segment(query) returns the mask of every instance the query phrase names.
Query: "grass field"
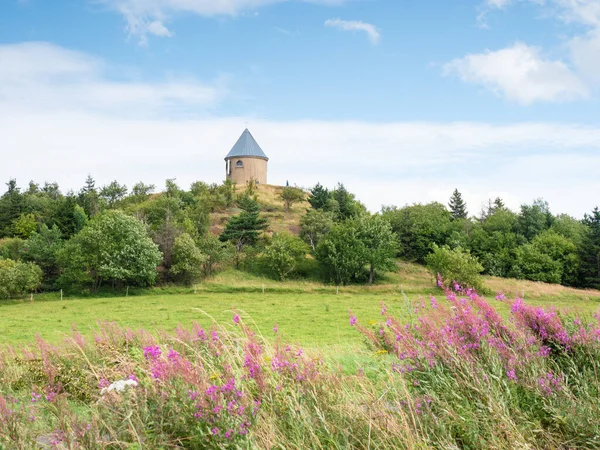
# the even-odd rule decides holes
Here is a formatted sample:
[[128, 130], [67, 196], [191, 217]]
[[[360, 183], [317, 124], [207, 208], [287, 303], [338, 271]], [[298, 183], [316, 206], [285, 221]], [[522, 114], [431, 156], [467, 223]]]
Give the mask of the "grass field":
[[[75, 327], [86, 335], [101, 322], [117, 322], [120, 326], [172, 331], [179, 325], [188, 326], [195, 321], [207, 326], [213, 319], [221, 323], [230, 323], [233, 307], [249, 320], [255, 322], [257, 329], [266, 337], [273, 336], [272, 328], [276, 324], [284, 340], [311, 347], [354, 347], [361, 344], [361, 337], [348, 324], [348, 309], [365, 321], [381, 321], [380, 302], [385, 302], [390, 310], [400, 315], [410, 314], [412, 302], [442, 293], [434, 285], [431, 277], [422, 267], [410, 264], [401, 264], [397, 273], [390, 274], [378, 284], [371, 287], [353, 286], [338, 288], [315, 282], [278, 282], [235, 271], [225, 272], [193, 288], [184, 288], [130, 292], [133, 295], [97, 298], [70, 297], [60, 300], [57, 294], [35, 296], [33, 301], [28, 300], [0, 301], [0, 343], [17, 343], [30, 341], [38, 334], [52, 342], [58, 342]], [[600, 307], [600, 292], [571, 289], [554, 285], [493, 278], [486, 278], [486, 285], [494, 292], [503, 291], [509, 299], [522, 294], [532, 305], [551, 305], [572, 311], [595, 312]], [[506, 314], [509, 306], [492, 300], [493, 304]]]

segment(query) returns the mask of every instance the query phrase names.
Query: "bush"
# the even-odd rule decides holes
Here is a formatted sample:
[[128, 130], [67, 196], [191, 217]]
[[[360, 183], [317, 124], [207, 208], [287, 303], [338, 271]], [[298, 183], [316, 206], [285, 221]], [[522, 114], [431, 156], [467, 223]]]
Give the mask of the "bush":
[[59, 262], [63, 268], [63, 272], [59, 281], [69, 286], [80, 284], [91, 286], [92, 291], [97, 291], [104, 282], [110, 282], [114, 286], [118, 283], [130, 283], [134, 285], [152, 285], [156, 278], [157, 273], [156, 269], [161, 260], [162, 255], [157, 246], [148, 236], [144, 225], [137, 219], [127, 215], [121, 211], [115, 210], [105, 212], [97, 216], [81, 231], [65, 244], [59, 253], [58, 258]]
[[268, 246], [263, 257], [265, 263], [271, 273], [279, 280], [283, 280], [294, 274], [298, 267], [306, 256], [309, 250], [308, 246], [299, 238], [290, 234], [280, 233], [273, 236], [271, 245]]
[[24, 294], [36, 290], [40, 286], [42, 279], [42, 271], [39, 267], [32, 263], [24, 263], [6, 259], [0, 261], [0, 298], [8, 298]]
[[189, 234], [185, 233], [175, 239], [173, 250], [173, 264], [171, 268], [171, 274], [180, 280], [188, 284], [199, 277], [203, 271], [203, 264], [209, 259], [196, 246], [195, 242]]
[[482, 280], [480, 275], [484, 269], [476, 257], [472, 256], [469, 252], [459, 248], [455, 249], [451, 249], [447, 247], [440, 247], [434, 244], [432, 253], [425, 258], [426, 264], [428, 268], [434, 276], [441, 275], [443, 279], [449, 282], [455, 282], [464, 286], [468, 286], [480, 291], [483, 287]]

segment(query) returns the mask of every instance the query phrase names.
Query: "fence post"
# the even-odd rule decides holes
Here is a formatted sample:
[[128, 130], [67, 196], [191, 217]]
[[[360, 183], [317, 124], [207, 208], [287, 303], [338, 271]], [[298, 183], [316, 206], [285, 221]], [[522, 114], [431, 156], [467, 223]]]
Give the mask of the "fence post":
[[265, 286], [263, 282], [262, 287], [262, 292], [264, 295], [265, 291]]
[[63, 298], [63, 289], [61, 289], [60, 292], [61, 298], [60, 298], [62, 302]]
[[126, 288], [126, 297], [128, 297], [128, 293], [129, 287], [128, 285]]

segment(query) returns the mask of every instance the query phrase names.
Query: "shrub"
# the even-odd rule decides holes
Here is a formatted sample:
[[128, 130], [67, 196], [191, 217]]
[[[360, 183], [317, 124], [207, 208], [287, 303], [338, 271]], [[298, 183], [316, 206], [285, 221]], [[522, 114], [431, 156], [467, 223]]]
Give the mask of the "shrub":
[[8, 259], [0, 260], [0, 298], [12, 297], [24, 294], [36, 290], [41, 285], [42, 277], [42, 271], [39, 267], [32, 263], [24, 263]]
[[105, 282], [109, 282], [115, 285], [119, 283], [130, 283], [138, 285], [150, 285], [154, 283], [157, 273], [156, 268], [160, 262], [162, 256], [156, 244], [148, 237], [145, 227], [140, 221], [117, 210], [103, 212], [92, 219], [85, 228], [67, 242], [57, 256], [63, 272], [59, 281], [67, 285], [89, 285], [94, 292]]
[[308, 252], [308, 246], [299, 238], [290, 234], [284, 233], [279, 233], [274, 235], [271, 243], [266, 249], [263, 258], [266, 265], [272, 274], [279, 280], [283, 280], [294, 274], [300, 264]]
[[447, 247], [440, 247], [434, 244], [432, 254], [428, 255], [425, 259], [427, 267], [434, 276], [441, 275], [442, 278], [448, 282], [455, 282], [465, 286], [469, 286], [477, 290], [481, 290], [483, 286], [480, 274], [484, 270], [477, 258], [461, 248], [451, 249]]
[[208, 258], [197, 247], [190, 234], [184, 233], [176, 238], [174, 244], [172, 258], [173, 262], [170, 273], [183, 282], [190, 283], [201, 275], [203, 270], [202, 266]]

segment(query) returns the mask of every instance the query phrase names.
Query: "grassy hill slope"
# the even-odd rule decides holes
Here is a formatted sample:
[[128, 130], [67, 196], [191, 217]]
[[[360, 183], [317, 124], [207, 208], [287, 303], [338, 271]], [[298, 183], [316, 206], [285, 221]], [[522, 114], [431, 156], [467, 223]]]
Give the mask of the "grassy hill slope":
[[[300, 231], [300, 219], [310, 207], [310, 204], [306, 201], [293, 205], [289, 212], [285, 212], [283, 203], [279, 197], [283, 189], [283, 186], [265, 185], [258, 185], [256, 193], [257, 198], [261, 212], [269, 221], [268, 233], [281, 232], [290, 232], [298, 235]], [[222, 232], [228, 219], [241, 211], [237, 208], [230, 208], [225, 211], [211, 214], [210, 219], [210, 231], [216, 235]], [[237, 194], [242, 194], [246, 187], [237, 186], [236, 191]]]

